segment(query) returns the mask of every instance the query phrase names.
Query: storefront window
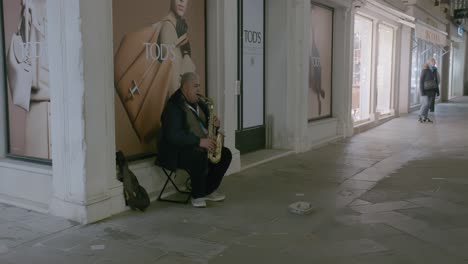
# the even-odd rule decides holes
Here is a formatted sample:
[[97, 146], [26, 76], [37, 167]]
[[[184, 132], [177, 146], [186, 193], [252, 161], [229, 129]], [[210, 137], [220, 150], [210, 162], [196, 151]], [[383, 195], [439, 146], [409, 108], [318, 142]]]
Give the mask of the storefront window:
[[327, 118], [332, 116], [332, 80], [333, 30], [333, 9], [322, 5], [312, 4], [311, 9], [310, 31], [311, 43], [309, 57], [309, 86], [308, 103], [309, 107], [308, 112], [308, 120], [311, 121]]
[[372, 47], [373, 25], [373, 21], [361, 16], [356, 16], [355, 21], [354, 39], [353, 68], [352, 102], [352, 115], [355, 122], [357, 122], [369, 119], [370, 109], [372, 61]]
[[394, 29], [386, 25], [380, 24], [378, 28], [378, 48], [377, 63], [378, 61], [377, 70], [377, 85], [377, 105], [376, 112], [378, 112], [382, 115], [383, 114], [389, 114], [391, 110], [391, 105], [392, 101], [391, 97], [392, 93], [393, 57], [394, 41]]
[[435, 58], [437, 63], [436, 66], [438, 69], [440, 77], [442, 74], [442, 58], [444, 54], [444, 51], [442, 47], [432, 43], [425, 41], [421, 39], [415, 39], [415, 35], [413, 31], [413, 43], [415, 43], [412, 52], [412, 63], [410, 101], [410, 107], [416, 107], [420, 104], [419, 81], [420, 75], [424, 65], [431, 58]]
[[181, 74], [188, 72], [196, 72], [200, 79], [200, 89], [203, 94], [206, 88], [206, 48], [205, 1], [145, 0], [138, 1], [118, 0], [112, 0], [113, 19], [114, 63], [114, 82], [116, 93], [115, 104], [116, 148], [121, 151], [132, 160], [145, 158], [155, 154], [157, 147], [157, 136], [159, 132], [161, 114], [168, 98], [178, 90]]
[[449, 89], [449, 99], [450, 99], [456, 96], [456, 89], [453, 88], [456, 86], [456, 81], [454, 80], [454, 76], [455, 68], [454, 70], [455, 54], [457, 50], [458, 50], [454, 44], [454, 42], [451, 42], [450, 45], [450, 54], [449, 58], [450, 72], [449, 76], [450, 80]]
[[49, 67], [47, 41], [47, 5], [46, 0], [23, 1], [19, 0], [2, 1], [2, 26], [3, 33], [6, 75], [8, 123], [8, 153], [10, 157], [26, 158], [48, 163], [51, 158], [50, 119]]

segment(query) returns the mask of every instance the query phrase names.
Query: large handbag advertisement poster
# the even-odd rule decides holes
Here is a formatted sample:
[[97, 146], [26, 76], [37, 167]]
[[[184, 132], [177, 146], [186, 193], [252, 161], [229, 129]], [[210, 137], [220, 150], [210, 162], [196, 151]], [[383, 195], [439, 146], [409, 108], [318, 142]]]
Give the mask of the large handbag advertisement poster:
[[9, 155], [18, 156], [46, 160], [51, 159], [50, 128], [49, 70], [47, 48], [47, 26], [46, 0], [2, 0], [3, 19], [2, 23], [4, 36], [4, 50], [7, 88]]
[[171, 95], [179, 88], [181, 75], [186, 72], [196, 72], [200, 78], [201, 90], [205, 91], [206, 53], [205, 12], [205, 0], [140, 0], [136, 1], [120, 0], [113, 0], [114, 71], [116, 134], [116, 148], [128, 156], [140, 157], [155, 153], [157, 137], [160, 126], [160, 118], [166, 102]]
[[309, 91], [308, 100], [309, 104], [308, 118], [310, 121], [324, 118], [331, 117], [332, 113], [332, 63], [333, 41], [333, 10], [327, 7], [317, 5], [312, 3], [311, 10], [311, 43], [309, 61]]

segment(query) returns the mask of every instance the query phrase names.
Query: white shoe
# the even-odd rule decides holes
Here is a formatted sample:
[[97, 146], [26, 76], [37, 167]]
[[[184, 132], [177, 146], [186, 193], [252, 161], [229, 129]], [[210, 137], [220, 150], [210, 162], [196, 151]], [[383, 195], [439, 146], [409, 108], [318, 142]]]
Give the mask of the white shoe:
[[192, 198], [191, 201], [192, 205], [197, 208], [205, 208], [207, 205], [205, 199], [206, 198]]
[[217, 202], [225, 200], [226, 196], [223, 194], [216, 192], [214, 192], [204, 197], [204, 199], [208, 201], [212, 201]]

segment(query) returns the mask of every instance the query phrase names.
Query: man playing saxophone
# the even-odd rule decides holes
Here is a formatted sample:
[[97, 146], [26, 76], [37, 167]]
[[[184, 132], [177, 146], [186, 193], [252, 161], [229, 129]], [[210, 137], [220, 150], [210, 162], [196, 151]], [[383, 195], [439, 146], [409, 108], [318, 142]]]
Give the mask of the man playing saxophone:
[[[206, 201], [221, 201], [225, 199], [225, 195], [216, 192], [231, 162], [232, 155], [229, 149], [224, 147], [217, 149], [217, 143], [209, 133], [209, 121], [216, 129], [220, 127], [220, 120], [214, 115], [210, 116], [210, 110], [206, 99], [201, 99], [198, 94], [200, 93], [200, 84], [198, 74], [189, 72], [182, 75], [180, 87], [169, 99], [163, 112], [161, 120], [162, 125], [158, 145], [158, 162], [163, 166], [172, 170], [179, 168], [185, 169], [189, 173], [191, 180], [191, 193], [192, 197], [191, 202], [194, 207], [206, 207]], [[219, 162], [213, 163], [208, 157], [213, 155], [208, 156], [218, 150], [222, 151], [217, 155], [221, 155]]]

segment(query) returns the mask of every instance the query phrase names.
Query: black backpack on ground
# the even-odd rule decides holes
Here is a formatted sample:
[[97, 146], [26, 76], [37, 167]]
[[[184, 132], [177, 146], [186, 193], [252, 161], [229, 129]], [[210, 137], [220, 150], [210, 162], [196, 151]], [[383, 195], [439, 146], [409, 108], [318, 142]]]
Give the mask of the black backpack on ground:
[[128, 168], [128, 162], [124, 155], [120, 150], [116, 154], [116, 159], [117, 165], [119, 169], [119, 173], [118, 180], [123, 183], [123, 189], [125, 201], [127, 206], [129, 206], [133, 210], [138, 209], [144, 211], [150, 205], [150, 201], [149, 196], [145, 189], [140, 185], [137, 178], [133, 172]]

